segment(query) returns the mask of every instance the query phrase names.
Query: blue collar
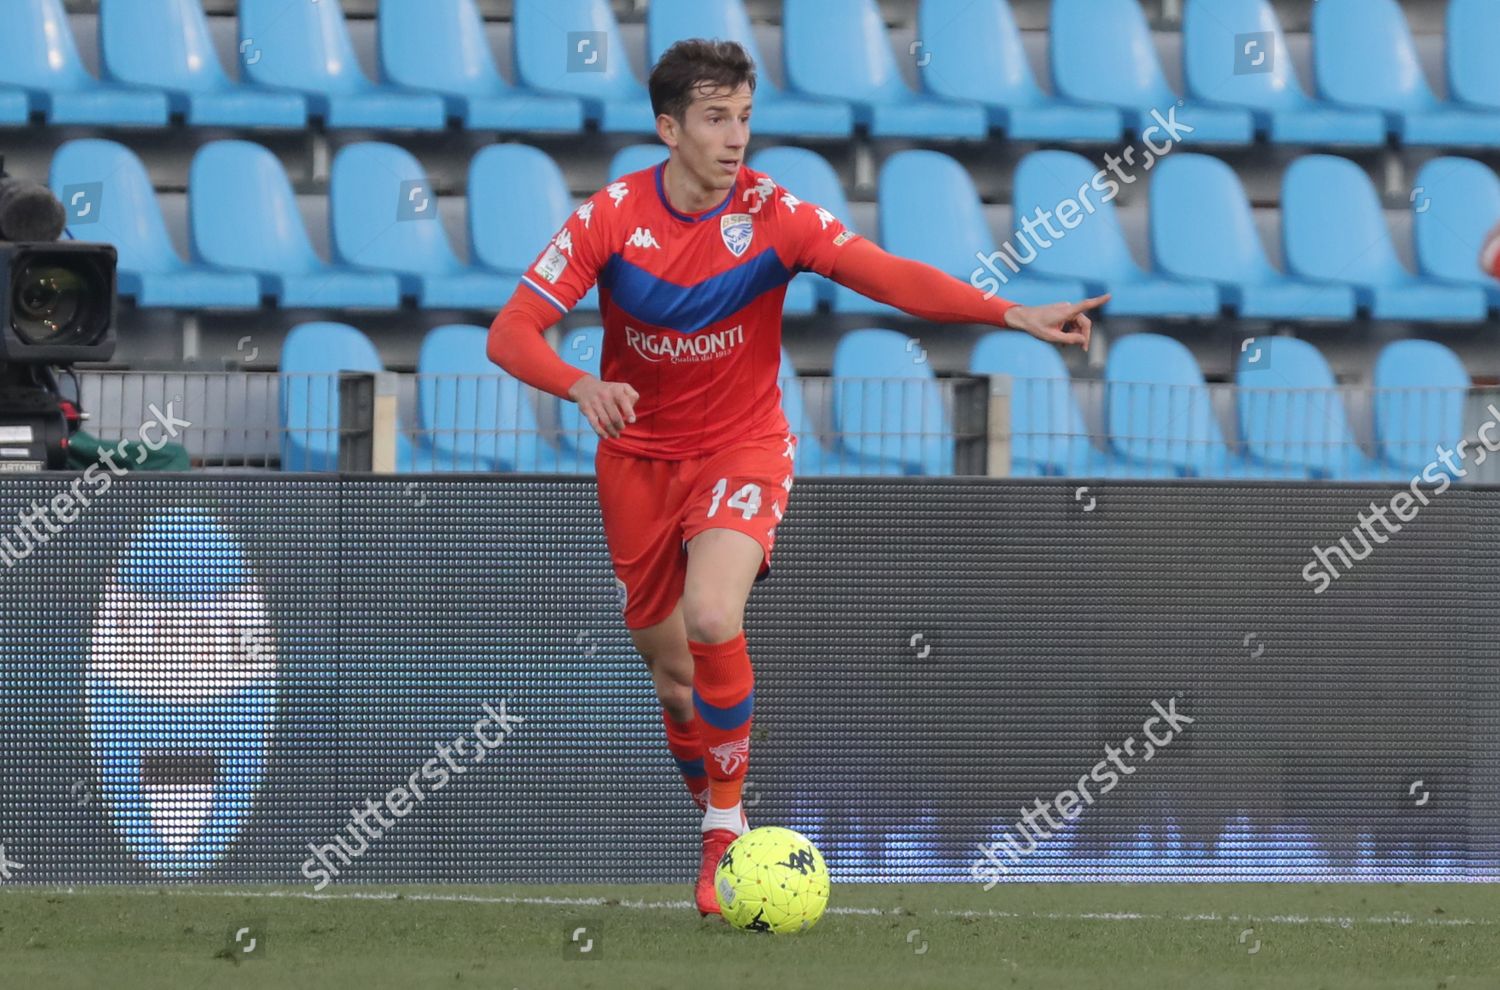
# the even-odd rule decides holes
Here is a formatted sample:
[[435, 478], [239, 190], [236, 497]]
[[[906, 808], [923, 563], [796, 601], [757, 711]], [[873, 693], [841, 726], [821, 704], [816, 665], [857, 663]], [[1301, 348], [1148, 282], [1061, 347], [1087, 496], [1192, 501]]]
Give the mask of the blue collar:
[[684, 214], [676, 210], [670, 203], [664, 189], [664, 171], [667, 163], [663, 160], [654, 171], [655, 185], [662, 204], [672, 217], [683, 222], [697, 223], [713, 219], [723, 213], [730, 203], [734, 196], [735, 188], [731, 188], [723, 201], [716, 207], [702, 214], [695, 216]]

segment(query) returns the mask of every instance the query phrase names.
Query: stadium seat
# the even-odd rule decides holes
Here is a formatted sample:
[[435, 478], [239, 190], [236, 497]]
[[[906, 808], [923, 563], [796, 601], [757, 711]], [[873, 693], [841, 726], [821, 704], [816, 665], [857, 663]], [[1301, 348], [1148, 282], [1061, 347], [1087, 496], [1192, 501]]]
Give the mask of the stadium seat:
[[926, 50], [916, 59], [926, 91], [950, 100], [979, 102], [985, 107], [991, 126], [1002, 130], [1009, 140], [1064, 141], [1118, 141], [1124, 128], [1120, 112], [1112, 106], [1078, 104], [1046, 93], [1037, 85], [1008, 0], [923, 0], [918, 11], [917, 36]]
[[996, 246], [978, 194], [968, 173], [951, 157], [928, 149], [898, 152], [887, 159], [880, 174], [879, 194], [880, 243], [892, 253], [922, 261], [982, 289], [986, 277], [997, 296], [1027, 305], [1086, 298], [1087, 291], [1080, 280], [1048, 278], [1025, 267], [1021, 275], [997, 265], [995, 278], [984, 274], [984, 259], [995, 256]]
[[1441, 282], [1412, 275], [1397, 257], [1376, 191], [1364, 171], [1352, 161], [1334, 156], [1310, 155], [1295, 160], [1284, 175], [1281, 205], [1284, 254], [1288, 271], [1304, 277], [1355, 286], [1357, 303], [1379, 319], [1470, 322], [1484, 319], [1488, 309], [1484, 290], [1476, 285]]
[[[1248, 109], [1254, 116], [1257, 129], [1275, 143], [1290, 144], [1384, 146], [1387, 130], [1384, 117], [1377, 111], [1342, 108], [1310, 98], [1299, 81], [1280, 21], [1269, 0], [1188, 0], [1182, 31], [1184, 72], [1189, 95], [1208, 104]], [[1270, 36], [1239, 42], [1245, 35]], [[1237, 41], [1245, 51], [1233, 51]]]
[[[385, 370], [374, 344], [363, 333], [343, 323], [315, 322], [298, 325], [288, 334], [283, 344], [280, 365], [281, 468], [285, 471], [338, 471], [340, 409], [339, 372], [379, 373]], [[413, 471], [416, 451], [403, 431], [396, 433], [397, 471]]]
[[8, 86], [0, 86], [0, 127], [23, 126], [30, 122], [31, 99], [25, 90]]
[[[9, 84], [29, 92], [34, 108], [44, 113], [49, 124], [160, 127], [169, 121], [168, 95], [160, 90], [100, 81], [83, 66], [62, 0], [9, 0], [0, 16], [0, 84]], [[16, 110], [13, 96], [3, 99], [11, 114]]]
[[1489, 0], [1450, 0], [1447, 11], [1446, 38], [1448, 90], [1451, 98], [1471, 107], [1492, 111], [1500, 111], [1500, 61], [1495, 57], [1500, 44], [1500, 6]]
[[1225, 302], [1242, 317], [1277, 319], [1352, 319], [1356, 313], [1353, 287], [1293, 278], [1274, 268], [1268, 260], [1244, 190], [1235, 171], [1223, 161], [1205, 155], [1179, 152], [1158, 163], [1152, 175], [1150, 202], [1150, 237], [1153, 265], [1160, 272], [1183, 278], [1209, 280], [1220, 286]]
[[625, 175], [653, 167], [668, 158], [669, 149], [659, 142], [626, 145], [614, 155], [609, 165], [608, 174], [610, 183], [616, 181]]
[[1111, 348], [1105, 371], [1106, 391], [1106, 421], [1115, 449], [1127, 460], [1152, 465], [1165, 464], [1189, 476], [1212, 478], [1306, 478], [1306, 473], [1294, 468], [1258, 464], [1231, 452], [1214, 414], [1212, 397], [1196, 360], [1184, 345], [1171, 337], [1148, 333], [1135, 333], [1118, 339]]
[[[1417, 476], [1436, 459], [1439, 445], [1455, 451], [1464, 434], [1464, 408], [1472, 382], [1460, 359], [1451, 349], [1433, 341], [1409, 339], [1392, 342], [1382, 350], [1375, 364], [1373, 379], [1373, 404], [1376, 443], [1384, 460], [1408, 475]], [[1449, 473], [1439, 461], [1439, 470]]]
[[[1050, 60], [1056, 88], [1061, 95], [1077, 101], [1115, 106], [1123, 110], [1126, 126], [1150, 143], [1202, 142], [1245, 145], [1254, 139], [1254, 120], [1249, 112], [1239, 108], [1208, 105], [1198, 100], [1183, 101], [1166, 81], [1149, 27], [1137, 0], [1053, 0], [1050, 22]], [[1176, 118], [1180, 133], [1162, 125]], [[1229, 48], [1223, 57], [1227, 65]]]
[[100, 56], [104, 77], [167, 92], [172, 112], [181, 115], [190, 126], [305, 128], [307, 107], [302, 95], [231, 82], [218, 58], [200, 0], [101, 0], [99, 11]]
[[1180, 472], [1164, 462], [1133, 464], [1095, 446], [1074, 395], [1072, 378], [1058, 349], [1021, 331], [1001, 330], [988, 333], [977, 342], [969, 358], [971, 374], [1009, 377], [1011, 477], [1057, 476], [1078, 477], [1176, 477]]
[[1265, 337], [1247, 339], [1237, 358], [1236, 399], [1240, 433], [1252, 459], [1261, 464], [1307, 471], [1313, 478], [1349, 481], [1400, 480], [1400, 471], [1362, 452], [1349, 425], [1342, 394], [1324, 357], [1310, 343], [1292, 337]]
[[1413, 188], [1419, 190], [1413, 198], [1413, 230], [1418, 270], [1422, 275], [1454, 282], [1476, 284], [1483, 287], [1491, 310], [1500, 309], [1500, 281], [1481, 270], [1477, 261], [1484, 238], [1500, 217], [1500, 181], [1489, 167], [1470, 158], [1443, 157], [1429, 161], [1417, 175]]
[[361, 271], [324, 262], [313, 250], [287, 175], [277, 157], [263, 146], [246, 141], [228, 140], [206, 144], [195, 154], [189, 176], [189, 223], [194, 257], [219, 267], [255, 273], [260, 280], [262, 293], [287, 308], [396, 308], [400, 303], [400, 286], [395, 274]]
[[397, 272], [404, 295], [415, 297], [423, 308], [470, 308], [497, 311], [515, 290], [515, 280], [501, 274], [463, 264], [454, 253], [440, 216], [437, 197], [417, 160], [401, 147], [377, 142], [361, 142], [343, 147], [333, 161], [329, 193], [331, 252], [336, 262], [370, 270]]
[[[851, 218], [851, 212], [841, 184], [831, 166], [821, 155], [806, 149], [786, 145], [761, 150], [750, 161], [750, 168], [769, 175], [780, 185], [801, 199], [824, 208], [844, 222], [846, 228], [858, 232]], [[795, 276], [788, 294], [802, 284], [812, 285], [815, 295], [836, 312], [888, 316], [903, 315], [901, 311], [873, 300], [812, 272], [805, 272]]]
[[833, 363], [833, 417], [840, 456], [851, 456], [857, 461], [859, 474], [946, 476], [954, 473], [954, 439], [941, 388], [930, 364], [916, 354], [915, 341], [906, 335], [889, 329], [860, 329], [844, 333], [836, 346]]
[[240, 77], [268, 87], [299, 92], [306, 97], [310, 115], [322, 119], [329, 128], [400, 128], [442, 130], [447, 116], [442, 98], [432, 93], [422, 93], [372, 82], [361, 70], [339, 3], [309, 3], [305, 0], [239, 0]]
[[988, 114], [974, 102], [957, 103], [913, 91], [903, 79], [894, 58], [881, 15], [874, 0], [785, 0], [782, 31], [785, 73], [790, 87], [820, 98], [846, 101], [854, 106], [855, 121], [877, 137], [944, 138], [982, 139], [988, 135]]
[[796, 476], [856, 475], [864, 473], [860, 468], [861, 460], [854, 458], [842, 458], [821, 443], [816, 425], [807, 408], [807, 393], [812, 391], [818, 399], [825, 398], [828, 380], [801, 379], [787, 350], [783, 345], [778, 380], [782, 393], [782, 408], [791, 430], [798, 440], [795, 457], [795, 472]]
[[[566, 464], [576, 464], [583, 473], [593, 473], [595, 456], [599, 443], [598, 436], [576, 403], [559, 399], [555, 407], [559, 431], [558, 442], [559, 458]], [[560, 335], [558, 350], [560, 357], [570, 365], [597, 376], [601, 373], [604, 332], [600, 325], [568, 329]]]
[[[1113, 297], [1104, 310], [1112, 315], [1217, 316], [1220, 310], [1220, 292], [1215, 284], [1206, 280], [1178, 278], [1148, 273], [1133, 259], [1111, 201], [1088, 194], [1098, 166], [1081, 156], [1069, 151], [1038, 151], [1024, 157], [1016, 172], [1014, 186], [1015, 220], [1045, 216], [1037, 211], [1054, 212], [1063, 237], [1052, 239], [1051, 233], [1039, 233], [1034, 239], [1019, 231], [1012, 237], [1015, 245], [1027, 244], [1027, 253], [1035, 256], [1032, 266], [1041, 273], [1084, 280], [1091, 294], [1107, 290]], [[1062, 215], [1064, 203], [1073, 203], [1071, 227]], [[1050, 240], [1051, 247], [1041, 247], [1039, 238]]]
[[500, 75], [487, 40], [484, 22], [473, 0], [447, 0], [436, 4], [426, 0], [380, 0], [378, 26], [381, 72], [386, 80], [412, 89], [440, 93], [449, 117], [460, 119], [469, 130], [578, 132], [584, 124], [582, 103], [577, 97], [530, 92], [513, 86]]
[[49, 181], [52, 191], [64, 203], [69, 220], [69, 232], [79, 240], [109, 242], [118, 249], [118, 292], [142, 307], [187, 308], [259, 308], [261, 295], [257, 281], [252, 275], [215, 270], [185, 263], [171, 242], [152, 183], [141, 161], [126, 146], [100, 139], [80, 139], [63, 144], [52, 158]]
[[417, 402], [420, 433], [415, 462], [418, 470], [453, 471], [564, 471], [575, 473], [586, 470], [574, 456], [564, 465], [556, 450], [543, 441], [531, 390], [487, 359], [487, 329], [469, 325], [444, 325], [427, 332], [418, 359]]
[[848, 103], [813, 99], [788, 92], [776, 84], [766, 71], [742, 0], [654, 0], [647, 9], [648, 58], [654, 63], [674, 42], [686, 38], [712, 38], [736, 41], [743, 45], [759, 68], [752, 120], [753, 131], [761, 135], [846, 138], [853, 129], [853, 113]]
[[607, 0], [514, 0], [514, 48], [518, 79], [526, 86], [539, 91], [569, 95], [582, 99], [586, 118], [605, 132], [655, 133], [655, 118], [646, 88], [634, 77], [619, 26]]
[[[550, 156], [534, 147], [510, 143], [487, 146], [471, 159], [468, 177], [468, 225], [471, 256], [475, 264], [503, 273], [512, 284], [519, 284], [520, 278], [567, 219], [575, 206], [560, 168]], [[598, 310], [597, 289], [592, 287], [574, 310]]]
[[[1500, 147], [1500, 112], [1437, 99], [1426, 78], [1405, 15], [1395, 0], [1321, 0], [1312, 7], [1314, 65], [1322, 97], [1348, 106], [1376, 109], [1386, 113], [1389, 130], [1404, 144]], [[1496, 39], [1474, 39], [1485, 50], [1487, 58], [1493, 59]]]

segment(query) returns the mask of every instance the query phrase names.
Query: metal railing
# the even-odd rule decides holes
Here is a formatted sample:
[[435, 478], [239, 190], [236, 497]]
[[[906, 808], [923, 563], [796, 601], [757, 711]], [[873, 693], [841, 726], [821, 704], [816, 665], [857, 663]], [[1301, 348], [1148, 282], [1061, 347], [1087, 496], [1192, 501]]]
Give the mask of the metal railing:
[[[966, 376], [931, 378], [834, 378], [806, 376], [781, 380], [783, 407], [798, 439], [799, 475], [913, 475], [1131, 477], [1321, 478], [1404, 481], [1427, 471], [1429, 484], [1443, 474], [1457, 481], [1500, 482], [1500, 453], [1489, 451], [1486, 440], [1500, 446], [1500, 392], [1492, 389], [1412, 388], [1249, 389], [1227, 384], [1188, 386], [1089, 380]], [[106, 442], [133, 435], [168, 403], [188, 425], [174, 440], [187, 448], [195, 467], [209, 469], [592, 472], [598, 438], [574, 406], [492, 373], [465, 375], [79, 372], [78, 395], [88, 431]]]

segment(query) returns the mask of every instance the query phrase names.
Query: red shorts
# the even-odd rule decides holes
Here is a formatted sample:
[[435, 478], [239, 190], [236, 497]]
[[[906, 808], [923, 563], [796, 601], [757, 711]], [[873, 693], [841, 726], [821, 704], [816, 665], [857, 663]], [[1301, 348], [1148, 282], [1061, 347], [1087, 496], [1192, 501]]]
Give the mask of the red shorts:
[[760, 581], [769, 573], [775, 531], [785, 511], [792, 482], [796, 438], [783, 436], [741, 443], [706, 457], [675, 461], [612, 453], [601, 446], [596, 456], [597, 483], [604, 528], [618, 584], [624, 591], [623, 609], [627, 629], [642, 629], [667, 619], [684, 592], [687, 563], [686, 543], [708, 529], [731, 529], [749, 535], [761, 545], [765, 556], [756, 580]]

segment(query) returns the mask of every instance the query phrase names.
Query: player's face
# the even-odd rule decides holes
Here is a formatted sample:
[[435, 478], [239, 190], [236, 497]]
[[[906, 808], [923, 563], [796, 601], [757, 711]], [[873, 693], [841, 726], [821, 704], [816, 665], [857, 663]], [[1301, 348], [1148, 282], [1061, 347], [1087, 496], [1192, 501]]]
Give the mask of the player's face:
[[724, 87], [700, 89], [676, 130], [678, 159], [688, 173], [705, 189], [726, 191], [732, 188], [745, 157], [750, 136], [752, 93], [748, 85], [742, 85], [732, 92]]

